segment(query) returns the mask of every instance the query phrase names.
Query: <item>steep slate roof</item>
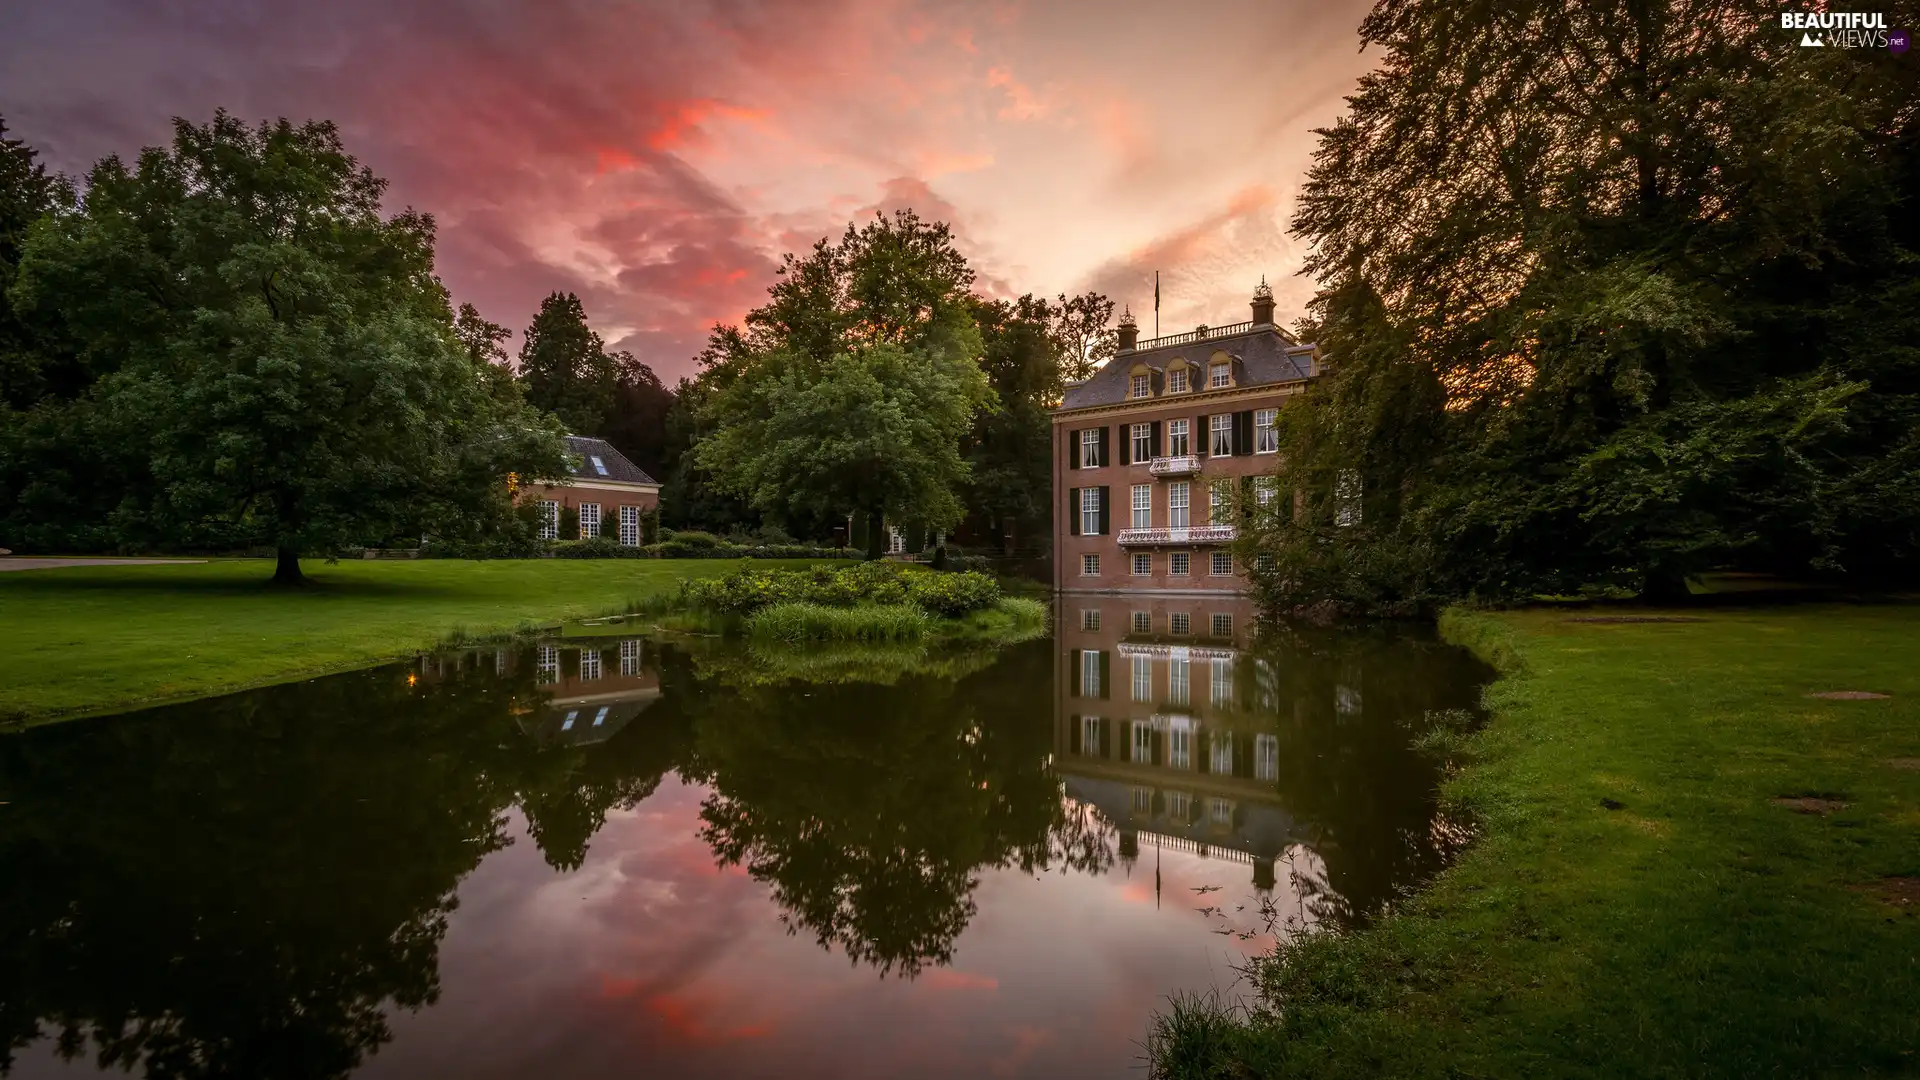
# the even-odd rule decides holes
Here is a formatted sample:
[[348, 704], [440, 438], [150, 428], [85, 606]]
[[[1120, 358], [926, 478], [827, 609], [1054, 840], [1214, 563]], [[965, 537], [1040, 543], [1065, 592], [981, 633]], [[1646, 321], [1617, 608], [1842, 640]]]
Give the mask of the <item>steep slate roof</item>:
[[[1313, 376], [1312, 356], [1317, 347], [1311, 344], [1293, 345], [1269, 323], [1250, 330], [1176, 344], [1120, 352], [1087, 380], [1067, 386], [1061, 410], [1126, 403], [1131, 369], [1141, 362], [1160, 370], [1178, 356], [1203, 369], [1214, 352], [1225, 351], [1240, 363], [1239, 382], [1241, 387], [1284, 383], [1308, 379]], [[1164, 399], [1156, 399], [1155, 404], [1164, 404]]]
[[[571, 475], [578, 480], [587, 481], [609, 480], [643, 484], [656, 484], [655, 480], [603, 439], [591, 437], [565, 435], [566, 450], [572, 466]], [[591, 457], [599, 457], [608, 470], [604, 476], [594, 468]]]

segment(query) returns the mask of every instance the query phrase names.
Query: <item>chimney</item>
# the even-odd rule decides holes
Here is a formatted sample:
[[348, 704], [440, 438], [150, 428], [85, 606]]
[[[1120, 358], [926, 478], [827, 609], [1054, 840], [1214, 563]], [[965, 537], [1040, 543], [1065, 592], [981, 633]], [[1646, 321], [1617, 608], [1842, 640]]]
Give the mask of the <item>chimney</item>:
[[1273, 325], [1274, 319], [1275, 303], [1271, 289], [1266, 282], [1263, 275], [1254, 293], [1251, 304], [1252, 314], [1252, 322], [1257, 325]]
[[1123, 315], [1117, 329], [1117, 343], [1118, 351], [1125, 352], [1135, 349], [1138, 339], [1138, 327], [1130, 313], [1130, 309], [1123, 309]]

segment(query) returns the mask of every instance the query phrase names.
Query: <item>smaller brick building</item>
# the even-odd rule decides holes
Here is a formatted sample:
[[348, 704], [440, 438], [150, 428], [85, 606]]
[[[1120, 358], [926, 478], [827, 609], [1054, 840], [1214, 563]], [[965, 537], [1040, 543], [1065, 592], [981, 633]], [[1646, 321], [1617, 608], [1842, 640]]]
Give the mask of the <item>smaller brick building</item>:
[[536, 503], [543, 513], [542, 537], [559, 540], [562, 508], [570, 508], [578, 514], [580, 539], [605, 535], [628, 547], [642, 544], [641, 518], [658, 507], [660, 484], [603, 439], [570, 435], [565, 438], [572, 479], [567, 485], [532, 483], [520, 487], [518, 498]]
[[1249, 322], [1140, 341], [1131, 315], [1122, 316], [1117, 354], [1088, 380], [1070, 385], [1052, 419], [1054, 511], [1054, 586], [1060, 592], [1244, 593], [1246, 584], [1228, 549], [1239, 531], [1227, 512], [1236, 489], [1261, 500], [1274, 498], [1278, 411], [1320, 372], [1316, 345], [1299, 343], [1273, 321], [1275, 303], [1264, 279], [1253, 295]]

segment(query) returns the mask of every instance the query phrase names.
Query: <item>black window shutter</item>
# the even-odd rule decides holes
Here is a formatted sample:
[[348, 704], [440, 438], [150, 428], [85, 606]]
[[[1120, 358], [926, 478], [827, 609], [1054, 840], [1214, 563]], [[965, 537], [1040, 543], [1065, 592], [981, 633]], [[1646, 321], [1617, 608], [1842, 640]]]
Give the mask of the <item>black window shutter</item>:
[[1101, 700], [1108, 700], [1111, 696], [1111, 682], [1110, 655], [1107, 651], [1103, 650], [1098, 653], [1098, 676], [1099, 680], [1098, 695]]
[[1070, 488], [1067, 493], [1068, 499], [1068, 514], [1070, 526], [1070, 535], [1080, 536], [1080, 521], [1078, 501], [1080, 489]]
[[1131, 442], [1131, 425], [1121, 425], [1119, 429], [1118, 447], [1119, 451], [1119, 464], [1123, 466], [1130, 464]]
[[1255, 486], [1253, 476], [1240, 477], [1240, 511], [1239, 515], [1242, 521], [1247, 521], [1251, 519], [1255, 496], [1254, 491]]
[[1253, 454], [1253, 411], [1247, 410], [1234, 413], [1234, 451], [1236, 456]]
[[1209, 456], [1211, 449], [1211, 433], [1209, 425], [1209, 416], [1202, 415], [1198, 418], [1196, 434], [1194, 440], [1196, 456], [1204, 457]]
[[1100, 493], [1098, 501], [1098, 535], [1109, 535], [1110, 529], [1109, 488], [1103, 486], [1098, 489]]
[[1072, 696], [1077, 698], [1084, 696], [1084, 671], [1081, 660], [1082, 650], [1074, 649], [1070, 651], [1070, 662], [1073, 671], [1072, 682], [1074, 689]]
[[1162, 421], [1153, 421], [1151, 425], [1150, 450], [1154, 457], [1163, 456], [1162, 441]]
[[1103, 426], [1099, 429], [1098, 452], [1097, 465], [1104, 467], [1110, 463], [1109, 452], [1109, 445], [1110, 427]]
[[1069, 430], [1067, 443], [1070, 469], [1077, 469], [1081, 467], [1080, 433], [1076, 430]]

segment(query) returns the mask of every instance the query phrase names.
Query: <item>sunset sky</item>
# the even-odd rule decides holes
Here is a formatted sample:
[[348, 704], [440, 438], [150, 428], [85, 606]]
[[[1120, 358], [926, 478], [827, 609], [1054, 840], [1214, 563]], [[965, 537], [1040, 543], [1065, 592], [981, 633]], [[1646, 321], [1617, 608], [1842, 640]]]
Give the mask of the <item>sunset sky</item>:
[[245, 118], [334, 119], [353, 152], [391, 182], [390, 204], [432, 211], [440, 223], [439, 271], [454, 295], [518, 331], [548, 291], [575, 290], [607, 341], [648, 361], [667, 381], [684, 374], [714, 321], [733, 322], [762, 298], [781, 257], [880, 209], [906, 206], [951, 224], [989, 295], [1100, 290], [1129, 305], [1152, 333], [1151, 272], [1162, 271], [1162, 332], [1247, 319], [1246, 299], [1263, 273], [1274, 286], [1283, 322], [1298, 317], [1313, 285], [1296, 275], [1302, 248], [1284, 232], [1314, 141], [1373, 58], [1357, 51], [1363, 0], [1151, 3], [1025, 0], [332, 0], [323, 4], [227, 0], [0, 0], [0, 114], [58, 170], [76, 174], [100, 156], [166, 141], [172, 115], [205, 121], [219, 105]]

